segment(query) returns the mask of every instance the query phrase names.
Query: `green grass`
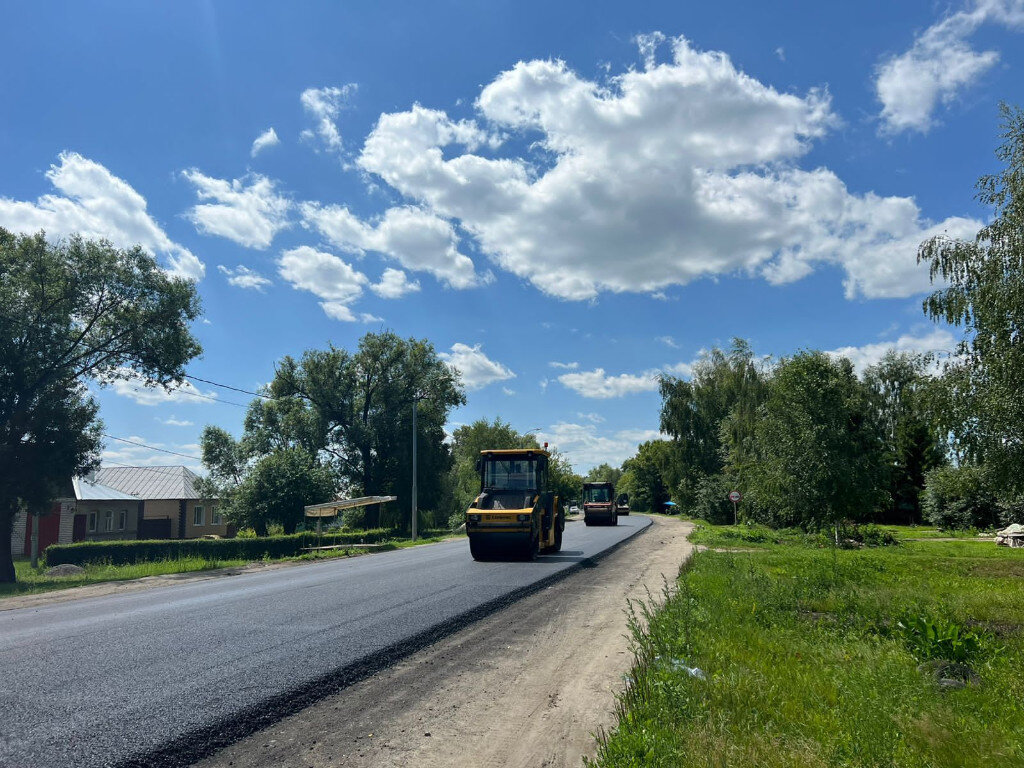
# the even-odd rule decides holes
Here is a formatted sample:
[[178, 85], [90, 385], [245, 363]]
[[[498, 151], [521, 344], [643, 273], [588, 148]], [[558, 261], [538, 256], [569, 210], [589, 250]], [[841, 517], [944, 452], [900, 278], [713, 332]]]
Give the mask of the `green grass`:
[[111, 581], [137, 579], [143, 577], [210, 570], [246, 564], [244, 560], [207, 560], [195, 557], [151, 562], [127, 565], [92, 564], [85, 566], [85, 573], [74, 576], [58, 577], [45, 575], [45, 565], [33, 570], [28, 560], [15, 560], [17, 584], [0, 584], [0, 597], [22, 594], [30, 594]]
[[[33, 569], [27, 559], [16, 559], [15, 566], [17, 580], [16, 584], [0, 584], [0, 598], [16, 595], [31, 594], [112, 581], [130, 580], [153, 576], [204, 571], [245, 565], [253, 561], [243, 559], [209, 560], [199, 557], [182, 558], [121, 565], [112, 565], [108, 563], [91, 563], [84, 566], [86, 573], [73, 576], [61, 577], [45, 576], [46, 565]], [[301, 562], [355, 556], [404, 548], [443, 541], [454, 536], [433, 535], [413, 541], [406, 539], [394, 540], [380, 543], [368, 548], [350, 548], [306, 553], [298, 556], [264, 560], [261, 562]]]
[[[820, 539], [795, 532], [755, 533], [745, 526], [701, 527], [693, 538], [713, 548], [754, 548], [751, 553], [701, 552], [693, 557], [662, 607], [634, 606], [633, 632], [637, 663], [619, 703], [619, 725], [600, 745], [596, 765], [606, 767], [773, 766], [1022, 766], [1024, 758], [1024, 554], [983, 541], [906, 542], [898, 546], [845, 550], [821, 546]], [[977, 674], [977, 682], [959, 690], [943, 690], [921, 664], [952, 649]], [[686, 670], [699, 667], [703, 679]]]

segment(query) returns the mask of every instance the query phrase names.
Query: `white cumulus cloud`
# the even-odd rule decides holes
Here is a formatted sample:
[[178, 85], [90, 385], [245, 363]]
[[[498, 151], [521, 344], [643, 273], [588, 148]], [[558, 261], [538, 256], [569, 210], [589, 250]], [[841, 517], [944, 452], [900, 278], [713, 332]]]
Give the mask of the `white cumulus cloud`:
[[348, 306], [362, 295], [363, 289], [369, 282], [366, 276], [354, 269], [339, 257], [307, 246], [300, 246], [283, 252], [278, 263], [279, 274], [297, 289], [309, 291], [322, 300], [319, 305], [330, 318], [353, 323], [357, 318]]
[[379, 219], [368, 223], [360, 219], [343, 206], [322, 206], [316, 203], [304, 203], [301, 208], [304, 225], [318, 231], [333, 245], [342, 250], [360, 255], [368, 251], [376, 252], [394, 259], [408, 270], [428, 272], [450, 287], [460, 289], [475, 287], [490, 280], [490, 276], [477, 274], [472, 260], [459, 251], [459, 238], [451, 223], [419, 207], [405, 206], [388, 209]]
[[369, 285], [372, 291], [383, 298], [395, 299], [412, 292], [420, 291], [420, 282], [410, 282], [405, 272], [391, 268], [386, 268], [382, 274], [379, 282]]
[[227, 277], [228, 283], [239, 288], [255, 290], [263, 292], [266, 287], [272, 284], [272, 281], [256, 272], [243, 265], [239, 265], [233, 269], [220, 264], [217, 269]]
[[251, 150], [251, 156], [254, 157], [265, 149], [278, 145], [280, 142], [279, 138], [274, 128], [270, 127], [259, 135], [253, 142]]
[[329, 151], [340, 151], [342, 147], [342, 138], [335, 122], [350, 96], [355, 92], [357, 86], [351, 83], [340, 87], [309, 88], [302, 92], [300, 101], [304, 109], [315, 121], [315, 128], [303, 131], [302, 137], [308, 140], [318, 137]]
[[476, 390], [490, 384], [515, 378], [516, 374], [504, 365], [491, 359], [482, 351], [481, 344], [470, 346], [463, 343], [454, 343], [451, 348], [449, 353], [442, 353], [438, 356], [461, 374], [462, 381], [468, 390]]
[[116, 379], [110, 384], [117, 395], [129, 398], [139, 405], [150, 406], [159, 406], [169, 404], [198, 404], [211, 403], [217, 399], [217, 394], [214, 390], [204, 392], [186, 379], [181, 384], [173, 384], [166, 388], [162, 386], [148, 386], [142, 378], [127, 372], [130, 379]]
[[562, 374], [557, 378], [560, 383], [584, 397], [596, 399], [609, 399], [642, 392], [655, 391], [658, 387], [657, 371], [648, 371], [638, 374], [628, 374], [608, 375], [602, 367], [593, 370]]
[[58, 193], [43, 195], [34, 202], [14, 200], [0, 196], [0, 225], [15, 231], [29, 233], [45, 230], [49, 236], [68, 236], [75, 233], [94, 239], [103, 238], [122, 248], [140, 245], [152, 254], [164, 257], [172, 274], [194, 280], [200, 280], [205, 272], [205, 265], [185, 247], [173, 241], [147, 211], [147, 201], [133, 187], [100, 164], [74, 152], [62, 152], [45, 176]]
[[892, 341], [865, 344], [860, 346], [846, 346], [825, 352], [834, 357], [845, 357], [851, 360], [859, 376], [867, 368], [878, 363], [887, 352], [892, 351], [907, 353], [935, 354], [941, 356], [952, 352], [956, 343], [954, 337], [948, 330], [937, 328], [923, 335], [904, 334]]
[[559, 422], [542, 431], [538, 436], [539, 440], [548, 442], [550, 446], [566, 456], [577, 472], [585, 473], [589, 469], [602, 463], [607, 463], [616, 467], [635, 453], [638, 445], [645, 441], [663, 438], [658, 430], [646, 429], [636, 429], [622, 430], [608, 434], [601, 433], [593, 424], [580, 424], [568, 422]]
[[1024, 0], [974, 0], [955, 12], [949, 13], [916, 37], [910, 49], [881, 63], [876, 72], [875, 86], [878, 99], [882, 103], [881, 126], [882, 133], [893, 134], [909, 130], [926, 133], [934, 123], [934, 114], [940, 103], [949, 104], [964, 90], [974, 83], [1000, 59], [998, 51], [976, 51], [968, 40], [983, 24], [991, 23], [1017, 30], [1024, 29]]
[[288, 226], [288, 213], [291, 207], [290, 200], [278, 193], [274, 182], [261, 174], [252, 174], [242, 179], [226, 180], [207, 176], [195, 169], [183, 172], [183, 176], [195, 186], [198, 200], [206, 201], [191, 208], [185, 215], [200, 232], [224, 237], [246, 247], [264, 249], [268, 247], [277, 233]]
[[[725, 53], [700, 51], [682, 37], [670, 41], [667, 61], [657, 60], [665, 37], [657, 34], [640, 38], [643, 66], [599, 81], [584, 78], [556, 59], [520, 62], [485, 86], [476, 102], [478, 120], [454, 121], [445, 112], [415, 105], [407, 111], [383, 114], [365, 141], [357, 163], [412, 201], [426, 214], [457, 223], [495, 264], [554, 296], [576, 300], [592, 298], [602, 291], [658, 293], [666, 287], [720, 274], [761, 274], [775, 284], [801, 279], [821, 263], [839, 264], [845, 271], [848, 297], [908, 296], [928, 287], [927, 268], [916, 263], [917, 244], [934, 231], [970, 236], [981, 224], [968, 219], [927, 220], [911, 198], [853, 194], [829, 168], [802, 169], [800, 158], [837, 123], [827, 91], [815, 88], [803, 95], [781, 92], [739, 71]], [[494, 150], [500, 136], [521, 138], [534, 149], [518, 153], [509, 142], [498, 157]], [[339, 222], [342, 242], [359, 243], [358, 221]]]

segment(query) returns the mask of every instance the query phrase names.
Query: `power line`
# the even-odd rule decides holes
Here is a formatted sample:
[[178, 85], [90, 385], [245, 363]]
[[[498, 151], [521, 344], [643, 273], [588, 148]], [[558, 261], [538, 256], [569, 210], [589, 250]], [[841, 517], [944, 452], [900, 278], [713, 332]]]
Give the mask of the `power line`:
[[240, 388], [191, 375], [185, 374], [185, 378], [229, 390], [269, 400], [280, 399], [269, 395]]
[[201, 457], [185, 454], [131, 440], [114, 436], [104, 433], [103, 436], [120, 442], [145, 448], [152, 450], [198, 461], [202, 461]]

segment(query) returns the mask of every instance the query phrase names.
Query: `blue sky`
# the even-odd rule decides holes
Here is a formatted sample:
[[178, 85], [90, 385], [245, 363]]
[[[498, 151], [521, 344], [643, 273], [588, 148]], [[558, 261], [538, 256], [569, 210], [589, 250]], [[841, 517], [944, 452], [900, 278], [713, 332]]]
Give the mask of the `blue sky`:
[[[916, 245], [934, 233], [971, 237], [988, 214], [972, 198], [976, 176], [996, 169], [997, 103], [1024, 104], [1024, 0], [976, 0], [958, 3], [532, 3], [32, 3], [7, 7], [0, 42], [0, 226], [60, 235], [75, 231], [148, 247], [166, 268], [197, 278], [206, 316], [194, 329], [206, 352], [189, 366], [195, 376], [250, 390], [270, 380], [277, 359], [330, 343], [351, 348], [370, 329], [428, 338], [465, 376], [469, 405], [452, 415], [452, 425], [500, 415], [522, 430], [536, 429], [583, 470], [600, 461], [620, 462], [658, 432], [657, 374], [685, 375], [702, 349], [746, 336], [760, 353], [787, 354], [805, 347], [844, 351], [863, 367], [892, 345], [905, 350], [948, 350], [955, 336], [926, 322], [919, 308], [928, 277], [915, 263]], [[211, 422], [239, 432], [247, 396], [200, 383], [169, 395], [124, 385], [99, 392], [107, 433], [194, 456], [201, 427]], [[109, 440], [105, 459], [117, 463], [178, 463], [178, 458]]]

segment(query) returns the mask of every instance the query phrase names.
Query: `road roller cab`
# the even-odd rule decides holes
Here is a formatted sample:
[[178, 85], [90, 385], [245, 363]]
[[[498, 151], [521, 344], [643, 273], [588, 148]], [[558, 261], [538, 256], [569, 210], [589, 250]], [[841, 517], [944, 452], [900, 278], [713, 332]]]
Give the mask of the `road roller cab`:
[[480, 492], [466, 513], [466, 528], [473, 557], [478, 560], [516, 558], [533, 559], [539, 552], [558, 552], [561, 548], [565, 519], [561, 502], [549, 486], [549, 453], [543, 449], [483, 450], [477, 464], [480, 481]]

